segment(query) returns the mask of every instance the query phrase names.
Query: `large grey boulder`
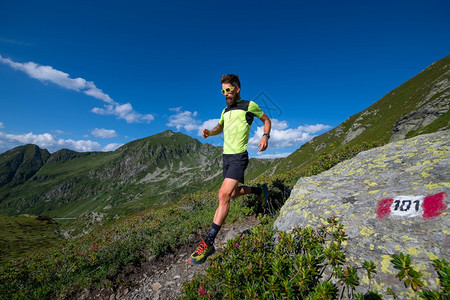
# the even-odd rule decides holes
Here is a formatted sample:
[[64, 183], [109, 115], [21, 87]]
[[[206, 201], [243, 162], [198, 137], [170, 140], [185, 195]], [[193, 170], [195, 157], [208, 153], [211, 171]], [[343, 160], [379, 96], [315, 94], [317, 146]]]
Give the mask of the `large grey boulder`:
[[[430, 288], [436, 288], [436, 274], [429, 259], [445, 258], [449, 261], [450, 233], [449, 200], [447, 196], [450, 190], [450, 175], [449, 171], [450, 155], [449, 131], [443, 131], [396, 142], [360, 153], [352, 159], [341, 163], [331, 169], [316, 176], [300, 179], [294, 188], [290, 197], [282, 208], [275, 225], [279, 230], [288, 231], [297, 226], [320, 226], [329, 217], [336, 215], [345, 227], [348, 238], [345, 248], [348, 263], [361, 267], [364, 260], [372, 260], [376, 264], [377, 274], [371, 283], [380, 293], [385, 294], [388, 287], [392, 288], [403, 300], [417, 297], [411, 289], [406, 290], [401, 282], [395, 276], [397, 272], [390, 262], [392, 254], [401, 252], [411, 255], [413, 266], [424, 274], [423, 281]], [[362, 270], [359, 274], [361, 283], [357, 291], [366, 291], [368, 282], [367, 277]]]

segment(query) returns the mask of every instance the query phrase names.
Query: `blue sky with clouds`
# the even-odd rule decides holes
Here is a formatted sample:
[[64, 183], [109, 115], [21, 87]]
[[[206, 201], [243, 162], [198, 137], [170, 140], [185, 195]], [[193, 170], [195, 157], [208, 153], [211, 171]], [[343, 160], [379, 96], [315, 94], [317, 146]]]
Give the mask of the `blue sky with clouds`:
[[273, 129], [269, 147], [262, 155], [256, 153], [256, 145], [262, 133], [262, 122], [255, 120], [250, 136], [249, 151], [253, 157], [275, 157], [287, 155], [311, 138], [336, 126], [352, 115], [363, 110], [434, 62], [450, 54], [450, 1], [427, 0], [389, 1], [341, 1], [319, 0], [293, 1], [243, 1], [239, 2], [199, 1], [0, 1], [0, 153], [19, 145], [34, 143], [53, 152], [65, 148], [81, 151], [109, 151], [135, 139], [146, 137], [169, 129], [182, 132], [205, 142], [221, 146], [222, 136], [203, 139], [198, 135], [201, 129], [215, 126], [226, 103], [220, 92], [220, 75], [236, 72], [241, 77], [243, 99], [256, 100], [272, 119]]

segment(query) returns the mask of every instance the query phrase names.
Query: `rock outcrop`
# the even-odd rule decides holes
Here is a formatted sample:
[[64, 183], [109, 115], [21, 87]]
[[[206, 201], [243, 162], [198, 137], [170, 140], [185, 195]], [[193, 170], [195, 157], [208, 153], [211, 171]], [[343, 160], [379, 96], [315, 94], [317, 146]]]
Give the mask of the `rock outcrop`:
[[449, 111], [450, 107], [450, 80], [448, 79], [450, 76], [450, 71], [448, 71], [441, 76], [430, 91], [424, 98], [424, 100], [419, 103], [414, 111], [408, 114], [403, 116], [394, 124], [391, 139], [390, 137], [390, 142], [398, 141], [405, 138], [410, 131], [425, 127]]
[[[431, 259], [440, 258], [449, 258], [450, 240], [449, 195], [450, 189], [450, 150], [449, 131], [443, 131], [393, 143], [361, 153], [351, 160], [346, 161], [319, 175], [300, 179], [294, 188], [290, 197], [282, 208], [275, 225], [280, 230], [287, 231], [297, 226], [319, 226], [329, 217], [336, 215], [345, 227], [348, 238], [345, 248], [348, 263], [361, 266], [364, 260], [376, 262], [377, 274], [370, 284], [384, 295], [389, 286], [403, 299], [415, 298], [414, 293], [405, 289], [402, 283], [395, 276], [397, 272], [390, 262], [392, 254], [401, 252], [411, 255], [413, 266], [423, 273], [423, 280], [426, 286], [435, 289], [437, 276], [431, 264]], [[362, 291], [367, 290], [368, 280], [366, 274], [360, 271], [361, 285], [357, 290]]]

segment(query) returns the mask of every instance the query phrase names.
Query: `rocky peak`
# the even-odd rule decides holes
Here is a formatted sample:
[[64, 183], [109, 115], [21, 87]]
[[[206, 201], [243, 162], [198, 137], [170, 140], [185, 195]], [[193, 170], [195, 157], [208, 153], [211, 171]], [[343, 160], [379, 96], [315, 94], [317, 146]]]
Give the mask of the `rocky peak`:
[[30, 144], [17, 147], [4, 153], [0, 157], [0, 187], [10, 183], [12, 187], [25, 182], [35, 174], [46, 162], [50, 156], [50, 153], [46, 150], [41, 149], [35, 145]]

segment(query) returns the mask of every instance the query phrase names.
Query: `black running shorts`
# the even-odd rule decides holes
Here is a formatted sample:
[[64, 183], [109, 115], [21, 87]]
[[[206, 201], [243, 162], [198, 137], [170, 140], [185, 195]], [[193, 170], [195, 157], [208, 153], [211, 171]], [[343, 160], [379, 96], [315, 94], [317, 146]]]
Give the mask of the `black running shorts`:
[[241, 183], [244, 183], [244, 173], [248, 165], [249, 160], [247, 151], [239, 154], [223, 154], [223, 175], [224, 179], [229, 178], [234, 179]]

